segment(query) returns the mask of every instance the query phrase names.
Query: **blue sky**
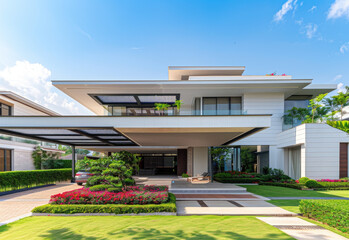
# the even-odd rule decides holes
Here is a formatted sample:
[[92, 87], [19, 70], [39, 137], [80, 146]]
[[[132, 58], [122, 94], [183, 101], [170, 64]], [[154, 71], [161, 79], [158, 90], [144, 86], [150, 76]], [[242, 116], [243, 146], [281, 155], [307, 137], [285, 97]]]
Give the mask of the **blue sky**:
[[165, 0], [85, 1], [42, 0], [38, 1], [0, 0], [0, 88], [14, 91], [63, 114], [89, 114], [89, 111], [50, 85], [50, 80], [65, 79], [167, 79], [167, 67], [171, 65], [214, 66], [246, 66], [245, 75], [262, 75], [273, 72], [290, 74], [297, 78], [313, 78], [315, 83], [333, 83], [349, 85], [349, 0], [253, 0], [245, 1]]

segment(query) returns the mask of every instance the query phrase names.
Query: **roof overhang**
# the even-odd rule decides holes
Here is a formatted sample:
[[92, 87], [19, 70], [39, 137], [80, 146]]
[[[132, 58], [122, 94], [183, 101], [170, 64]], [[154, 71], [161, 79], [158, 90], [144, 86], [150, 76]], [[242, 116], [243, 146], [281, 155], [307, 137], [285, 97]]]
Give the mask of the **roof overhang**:
[[337, 84], [310, 84], [299, 91], [294, 95], [307, 95], [312, 96], [312, 99], [320, 94], [322, 94], [329, 93], [337, 89]]
[[51, 110], [36, 103], [15, 93], [10, 91], [0, 91], [0, 95], [6, 96], [5, 97], [23, 104], [39, 111], [51, 116], [59, 116], [61, 115], [56, 112]]
[[[212, 92], [217, 96], [241, 96], [245, 93], [284, 93], [285, 98], [298, 92], [305, 87], [310, 84], [312, 80], [308, 79], [277, 79], [275, 76], [268, 79], [230, 80], [215, 80], [211, 81], [207, 80], [199, 81], [127, 81], [52, 81], [53, 85], [98, 115], [104, 115], [105, 110], [101, 104], [91, 97], [91, 95], [110, 94], [180, 94], [181, 99], [186, 96], [212, 96]], [[191, 104], [192, 99], [188, 102], [184, 102], [184, 104]]]
[[172, 147], [219, 146], [229, 144], [242, 138], [269, 127], [271, 123], [271, 115], [238, 115], [234, 116], [146, 116], [141, 117], [135, 116], [120, 117], [110, 116], [89, 116], [35, 117], [31, 116], [25, 117], [0, 117], [0, 133], [4, 134], [67, 145], [71, 145], [78, 146], [82, 148], [91, 149], [97, 147], [108, 147], [109, 149], [134, 146], [149, 147]]

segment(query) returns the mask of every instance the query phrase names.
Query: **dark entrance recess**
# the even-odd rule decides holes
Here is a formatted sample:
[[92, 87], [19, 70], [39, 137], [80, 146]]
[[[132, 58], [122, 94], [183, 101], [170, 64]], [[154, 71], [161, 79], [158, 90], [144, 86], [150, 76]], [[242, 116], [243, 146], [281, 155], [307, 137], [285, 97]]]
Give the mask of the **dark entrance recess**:
[[175, 175], [177, 172], [177, 154], [140, 154], [141, 159], [140, 164], [139, 175]]
[[177, 152], [177, 175], [180, 176], [184, 173], [187, 173], [187, 149], [178, 149]]
[[339, 168], [339, 177], [341, 178], [348, 177], [348, 143], [340, 143], [340, 151]]

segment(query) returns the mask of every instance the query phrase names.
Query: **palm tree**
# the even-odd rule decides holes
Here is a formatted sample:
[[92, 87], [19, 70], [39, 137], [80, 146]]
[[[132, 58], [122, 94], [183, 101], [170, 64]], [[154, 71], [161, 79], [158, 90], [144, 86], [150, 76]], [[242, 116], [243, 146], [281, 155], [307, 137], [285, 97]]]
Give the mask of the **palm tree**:
[[322, 104], [321, 104], [324, 98], [326, 97], [327, 93], [325, 94], [321, 94], [314, 98], [310, 100], [309, 106], [311, 109], [311, 123], [314, 123], [316, 112], [318, 108], [322, 107]]
[[316, 111], [315, 119], [319, 119], [321, 121], [319, 122], [324, 122], [324, 118], [326, 118], [327, 114], [329, 111], [329, 107], [319, 107]]
[[344, 114], [343, 107], [344, 109], [344, 107], [349, 105], [348, 100], [349, 102], [349, 97], [348, 93], [339, 92], [338, 95], [333, 96], [333, 98], [335, 102], [336, 105], [339, 106], [340, 110], [340, 119], [341, 121]]
[[339, 111], [338, 112], [338, 107], [334, 98], [332, 97], [330, 98], [325, 98], [324, 100], [325, 106], [329, 108], [329, 113], [327, 113], [327, 118], [328, 118], [332, 121], [336, 120], [335, 116]]

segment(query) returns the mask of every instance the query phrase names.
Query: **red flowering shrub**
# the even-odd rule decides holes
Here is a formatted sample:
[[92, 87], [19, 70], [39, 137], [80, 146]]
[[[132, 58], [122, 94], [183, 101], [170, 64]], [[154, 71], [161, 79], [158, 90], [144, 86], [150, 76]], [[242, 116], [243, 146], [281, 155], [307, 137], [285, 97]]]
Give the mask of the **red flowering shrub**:
[[169, 197], [167, 187], [161, 186], [147, 186], [141, 187], [137, 186], [129, 187], [122, 192], [116, 193], [105, 191], [91, 191], [87, 188], [83, 188], [65, 192], [51, 196], [49, 204], [126, 204], [130, 205], [137, 204], [158, 204], [167, 202]]

